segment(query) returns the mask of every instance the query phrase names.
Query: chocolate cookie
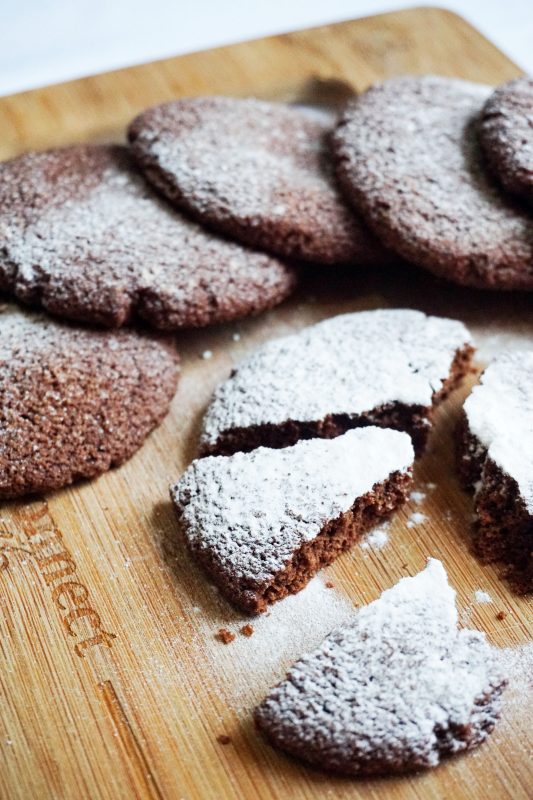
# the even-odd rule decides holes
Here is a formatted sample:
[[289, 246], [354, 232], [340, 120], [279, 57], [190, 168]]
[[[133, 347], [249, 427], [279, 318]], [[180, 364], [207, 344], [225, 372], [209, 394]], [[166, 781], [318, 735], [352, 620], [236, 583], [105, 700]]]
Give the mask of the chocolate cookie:
[[496, 652], [486, 641], [483, 633], [458, 627], [454, 593], [440, 561], [431, 558], [426, 569], [414, 577], [404, 578], [377, 600], [356, 612], [353, 622], [330, 634], [317, 649], [294, 664], [283, 682], [273, 689], [255, 712], [256, 723], [274, 745], [316, 767], [353, 776], [402, 773], [436, 766], [442, 758], [476, 747], [490, 734], [499, 716], [501, 694], [506, 683]]
[[182, 216], [154, 194], [136, 170], [125, 147], [114, 146], [79, 146], [28, 155], [0, 164], [0, 290], [8, 291], [27, 303], [38, 304], [57, 315], [118, 327], [137, 315], [156, 328], [172, 330], [183, 327], [194, 327], [234, 319], [271, 307], [286, 297], [295, 285], [294, 271], [275, 259], [213, 236]]
[[204, 418], [200, 445], [202, 454], [226, 454], [259, 446], [282, 447], [313, 437], [334, 437], [352, 428], [373, 424], [406, 431], [411, 435], [416, 451], [422, 450], [431, 427], [432, 408], [456, 386], [468, 370], [473, 349], [469, 332], [460, 322], [429, 316], [415, 310], [378, 310], [337, 316], [289, 336], [268, 342], [256, 350], [234, 370], [230, 378], [217, 389]]
[[523, 77], [507, 83], [495, 90], [485, 104], [480, 120], [479, 133], [483, 149], [491, 168], [507, 190], [533, 202], [533, 78]]
[[226, 597], [235, 605], [253, 613], [264, 611], [267, 605], [301, 589], [320, 568], [329, 564], [374, 525], [407, 500], [412, 484], [411, 471], [414, 455], [409, 436], [399, 432], [371, 427], [351, 432], [332, 440], [314, 439], [282, 450], [260, 448], [251, 453], [238, 453], [229, 457], [210, 457], [194, 461], [171, 491], [189, 548]]
[[533, 591], [533, 351], [510, 351], [500, 356], [490, 364], [483, 374], [479, 385], [475, 387], [465, 403], [463, 419], [459, 432], [459, 470], [465, 485], [474, 490], [474, 503], [476, 515], [475, 532], [475, 546], [478, 553], [485, 561], [501, 561], [508, 565], [508, 571], [514, 583], [523, 591]]
[[533, 221], [520, 206], [503, 194], [486, 170], [477, 135], [477, 119], [491, 91], [488, 87], [450, 78], [412, 76], [392, 79], [371, 88], [348, 106], [333, 137], [339, 179], [348, 197], [386, 245], [406, 258], [438, 275], [460, 284], [489, 289], [533, 289]]
[[138, 449], [150, 432], [165, 416], [176, 388], [178, 358], [173, 346], [168, 341], [127, 331], [113, 332], [83, 329], [52, 321], [40, 315], [26, 313], [6, 305], [0, 312], [0, 498], [8, 498], [60, 488], [82, 478], [91, 478], [125, 461]]
[[206, 224], [243, 242], [282, 256], [323, 263], [348, 262], [373, 265], [387, 261], [387, 254], [362, 222], [346, 207], [337, 190], [327, 145], [332, 123], [293, 107], [250, 99], [223, 97], [200, 97], [182, 100], [149, 109], [131, 123], [128, 133], [134, 155], [150, 180], [169, 198]]

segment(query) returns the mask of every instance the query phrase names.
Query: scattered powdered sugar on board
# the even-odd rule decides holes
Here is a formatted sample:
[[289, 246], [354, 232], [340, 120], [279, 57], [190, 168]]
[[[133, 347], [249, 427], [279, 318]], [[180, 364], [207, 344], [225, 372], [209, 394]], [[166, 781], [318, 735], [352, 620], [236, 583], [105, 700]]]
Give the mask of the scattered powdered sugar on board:
[[526, 759], [530, 748], [528, 741], [517, 740], [518, 723], [530, 726], [531, 710], [531, 702], [527, 700], [533, 695], [533, 642], [529, 642], [522, 645], [504, 648], [499, 651], [499, 659], [502, 670], [508, 680], [508, 685], [505, 691], [500, 722], [496, 729], [494, 738], [514, 747], [523, 747]]
[[[304, 653], [316, 647], [328, 633], [354, 616], [354, 607], [350, 600], [334, 589], [328, 588], [321, 577], [317, 575], [301, 592], [290, 596], [272, 606], [268, 613], [253, 618], [253, 637], [239, 636], [227, 646], [215, 651], [218, 670], [224, 658], [224, 682], [222, 688], [237, 705], [245, 705], [250, 699], [256, 700], [275, 682], [282, 679], [289, 666]], [[243, 618], [234, 624], [228, 624], [232, 632], [238, 633], [243, 624]]]
[[389, 532], [390, 524], [387, 522], [370, 531], [361, 544], [361, 549], [366, 550], [372, 549], [373, 550], [380, 550], [388, 543], [389, 537]]
[[422, 503], [425, 499], [426, 497], [426, 493], [421, 491], [413, 491], [410, 496], [410, 500], [411, 500], [417, 504], [418, 504]]
[[476, 590], [474, 594], [475, 602], [483, 604], [484, 603], [492, 603], [492, 596], [483, 590]]
[[414, 512], [409, 518], [406, 524], [409, 529], [415, 526], [426, 522], [428, 518], [426, 515], [420, 512]]

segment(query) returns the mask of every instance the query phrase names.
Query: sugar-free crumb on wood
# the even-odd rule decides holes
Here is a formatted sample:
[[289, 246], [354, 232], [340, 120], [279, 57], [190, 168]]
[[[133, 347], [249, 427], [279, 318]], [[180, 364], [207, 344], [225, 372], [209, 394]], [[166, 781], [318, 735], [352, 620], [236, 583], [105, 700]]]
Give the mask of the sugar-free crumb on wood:
[[220, 628], [216, 634], [215, 633], [215, 638], [224, 644], [228, 644], [235, 640], [236, 636], [231, 631], [226, 628]]

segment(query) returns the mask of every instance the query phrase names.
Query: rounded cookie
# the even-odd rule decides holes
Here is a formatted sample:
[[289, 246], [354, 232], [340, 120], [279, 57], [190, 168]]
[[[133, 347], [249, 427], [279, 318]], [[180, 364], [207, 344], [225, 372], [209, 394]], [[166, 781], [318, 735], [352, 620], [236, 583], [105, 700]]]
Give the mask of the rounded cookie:
[[480, 119], [479, 132], [481, 143], [486, 157], [492, 170], [507, 190], [533, 202], [533, 77], [522, 77], [498, 87], [486, 102]]
[[214, 96], [184, 99], [146, 110], [131, 122], [128, 133], [133, 153], [148, 177], [167, 197], [205, 223], [239, 240], [278, 255], [322, 263], [351, 262], [373, 265], [387, 261], [387, 254], [361, 221], [346, 207], [335, 185], [328, 145], [332, 122], [294, 107], [256, 100]]
[[0, 498], [9, 498], [60, 488], [82, 478], [91, 478], [125, 461], [138, 449], [150, 432], [164, 417], [175, 392], [178, 373], [178, 357], [172, 344], [168, 341], [124, 330], [115, 332], [84, 329], [47, 319], [42, 315], [28, 313], [6, 305], [0, 312]]
[[270, 307], [284, 299], [295, 286], [294, 270], [273, 258], [216, 237], [176, 212], [147, 185], [133, 163], [127, 148], [118, 146], [77, 146], [40, 153], [30, 153], [0, 165], [0, 288], [31, 304], [39, 304], [56, 315], [117, 327], [137, 316], [159, 329], [194, 327], [235, 319]]
[[403, 578], [374, 602], [357, 611], [353, 621], [331, 633], [315, 651], [304, 656], [291, 667], [285, 680], [272, 690], [255, 711], [256, 723], [274, 745], [316, 767], [353, 776], [397, 774], [437, 766], [441, 759], [476, 747], [488, 737], [498, 719], [502, 693], [507, 682], [496, 650], [488, 644], [483, 633], [459, 627], [454, 594], [440, 561], [431, 558], [426, 569], [413, 577]]
[[490, 92], [488, 87], [459, 80], [433, 76], [393, 78], [371, 88], [347, 107], [333, 138], [338, 175], [347, 195], [388, 247], [431, 272], [460, 284], [489, 289], [533, 289], [533, 221], [517, 204], [503, 195], [486, 170], [477, 135], [477, 123], [480, 112]]

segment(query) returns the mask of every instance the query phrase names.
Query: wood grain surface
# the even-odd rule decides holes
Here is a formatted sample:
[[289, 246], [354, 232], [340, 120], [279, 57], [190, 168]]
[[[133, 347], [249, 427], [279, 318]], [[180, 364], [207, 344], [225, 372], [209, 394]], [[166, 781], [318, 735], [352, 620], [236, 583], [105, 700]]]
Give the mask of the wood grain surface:
[[[340, 312], [378, 307], [412, 307], [465, 320], [480, 342], [479, 365], [506, 344], [533, 340], [530, 298], [525, 296], [488, 294], [448, 286], [415, 269], [393, 264], [376, 274], [354, 269], [309, 268], [300, 293], [283, 307], [252, 321], [178, 336], [183, 362], [181, 383], [168, 418], [130, 462], [98, 479], [30, 502], [6, 503], [0, 510], [0, 797], [12, 799], [209, 798], [354, 798], [404, 800], [408, 798], [527, 798], [533, 782], [527, 751], [529, 718], [524, 690], [525, 669], [514, 668], [503, 717], [491, 739], [474, 753], [453, 759], [431, 772], [399, 779], [360, 781], [332, 777], [304, 767], [270, 748], [252, 728], [250, 710], [295, 657], [314, 644], [355, 605], [370, 602], [402, 576], [420, 571], [429, 555], [442, 559], [456, 588], [462, 622], [480, 628], [499, 646], [519, 648], [529, 641], [526, 599], [515, 596], [493, 566], [481, 566], [469, 550], [471, 499], [460, 490], [453, 469], [452, 434], [466, 386], [442, 407], [428, 453], [417, 467], [417, 487], [427, 496], [396, 515], [383, 549], [355, 547], [306, 590], [258, 621], [250, 639], [238, 633], [245, 620], [223, 601], [192, 564], [179, 539], [167, 489], [194, 456], [200, 417], [213, 389], [237, 361], [260, 342]], [[496, 84], [519, 74], [508, 59], [460, 18], [446, 11], [422, 8], [275, 37], [145, 65], [0, 99], [1, 157], [8, 157], [28, 149], [88, 140], [121, 140], [126, 122], [145, 106], [183, 95], [217, 92], [332, 105], [374, 80], [402, 72], [432, 72]], [[233, 643], [224, 646], [214, 636], [222, 625], [238, 635]], [[474, 594], [479, 588], [489, 593], [492, 602], [476, 604]], [[407, 521], [415, 509], [428, 517], [411, 528]], [[216, 739], [222, 734], [232, 738], [225, 746]]]

